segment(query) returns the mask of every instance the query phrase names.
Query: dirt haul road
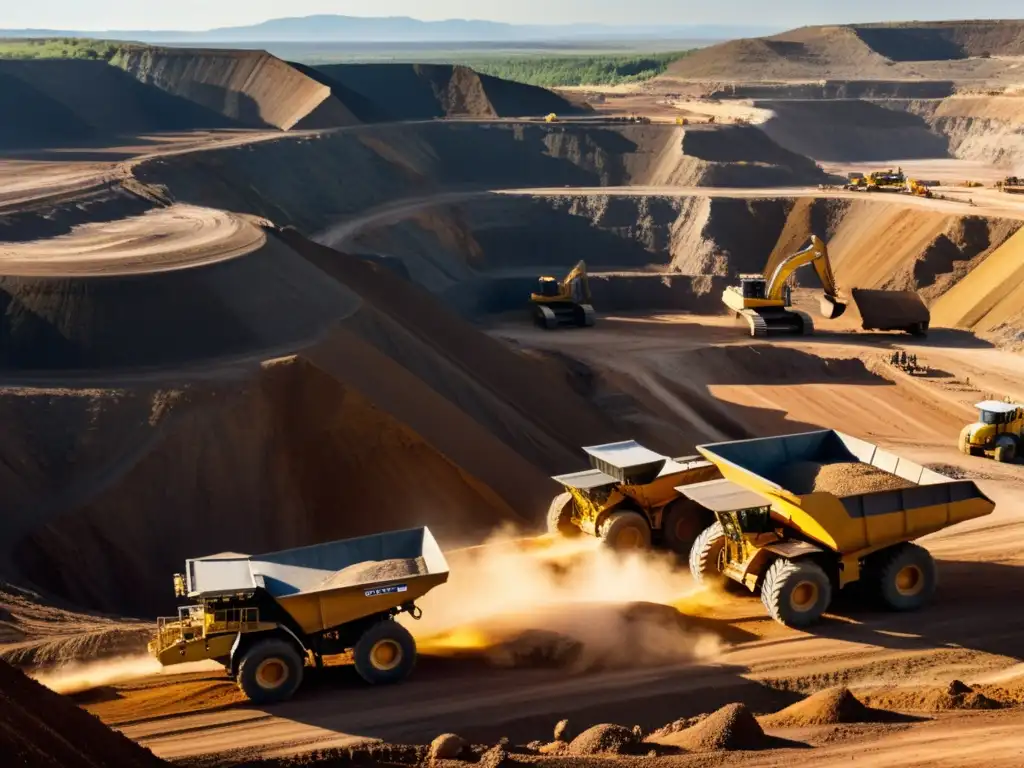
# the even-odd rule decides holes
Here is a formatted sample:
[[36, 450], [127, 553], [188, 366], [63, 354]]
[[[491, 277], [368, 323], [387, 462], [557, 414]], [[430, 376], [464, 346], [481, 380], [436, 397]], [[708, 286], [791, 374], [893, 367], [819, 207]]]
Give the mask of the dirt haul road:
[[[1021, 362], [1011, 355], [940, 331], [923, 345], [907, 346], [934, 369], [928, 378], [911, 378], [882, 363], [891, 349], [910, 342], [908, 337], [823, 332], [813, 342], [793, 341], [753, 344], [728, 319], [663, 316], [607, 318], [593, 332], [552, 335], [515, 322], [493, 332], [529, 349], [558, 352], [576, 359], [652, 409], [689, 429], [694, 441], [832, 427], [875, 441], [918, 461], [974, 477], [999, 506], [993, 515], [932, 536], [923, 541], [939, 560], [942, 584], [936, 603], [918, 614], [879, 614], [849, 599], [836, 602], [834, 615], [812, 633], [791, 631], [766, 619], [758, 599], [690, 591], [682, 577], [629, 561], [606, 565], [609, 608], [593, 593], [572, 593], [530, 612], [515, 591], [539, 569], [540, 561], [522, 560], [501, 594], [479, 572], [470, 574], [477, 592], [455, 585], [427, 609], [424, 622], [445, 606], [466, 607], [465, 621], [440, 636], [409, 683], [393, 689], [366, 689], [343, 667], [328, 669], [289, 704], [265, 710], [243, 706], [233, 684], [218, 673], [135, 683], [117, 688], [118, 699], [85, 706], [163, 757], [180, 758], [217, 753], [285, 755], [372, 738], [422, 743], [447, 730], [484, 743], [507, 735], [515, 742], [549, 738], [551, 726], [564, 716], [580, 728], [603, 721], [653, 728], [739, 700], [760, 713], [778, 711], [808, 693], [839, 684], [881, 707], [931, 711], [933, 695], [956, 678], [1011, 703], [1024, 701], [1019, 645], [1024, 619], [1014, 608], [1024, 594], [1020, 573], [1024, 563], [1024, 493], [1019, 468], [961, 456], [954, 447], [958, 428], [969, 419], [983, 387], [996, 394], [1018, 393]], [[1024, 717], [1017, 711], [944, 715], [916, 723], [771, 731], [816, 748], [764, 753], [753, 764], [832, 765], [856, 757], [860, 765], [1019, 766], [1023, 746], [1017, 734]], [[620, 622], [643, 600], [681, 610], [682, 619], [653, 643], [634, 645], [665, 620]], [[543, 633], [552, 631], [593, 646], [600, 663], [581, 669], [557, 664], [559, 641]], [[526, 635], [496, 640], [481, 629], [478, 603], [490, 601], [490, 609]], [[574, 626], [563, 617], [597, 605], [603, 611]], [[659, 656], [665, 648], [693, 650], [691, 659]], [[973, 738], [986, 740], [984, 755], [968, 748]], [[580, 626], [597, 627], [602, 638], [578, 633]], [[727, 753], [700, 765], [731, 764]], [[637, 591], [613, 590], [627, 582]], [[611, 645], [626, 652], [608, 656]]]
[[7, 276], [51, 276], [122, 275], [159, 272], [214, 263], [250, 253], [264, 245], [266, 236], [258, 220], [214, 209], [185, 205], [174, 205], [169, 207], [154, 209], [142, 215], [112, 222], [81, 225], [68, 235], [25, 243], [0, 243], [0, 274]]

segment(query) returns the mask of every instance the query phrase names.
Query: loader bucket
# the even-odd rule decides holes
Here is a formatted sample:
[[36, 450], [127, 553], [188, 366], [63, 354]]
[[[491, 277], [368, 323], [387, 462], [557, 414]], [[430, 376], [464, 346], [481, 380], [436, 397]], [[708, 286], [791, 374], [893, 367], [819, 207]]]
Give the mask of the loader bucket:
[[820, 314], [827, 319], [836, 319], [843, 315], [846, 310], [847, 305], [828, 295], [823, 295], [819, 304]]

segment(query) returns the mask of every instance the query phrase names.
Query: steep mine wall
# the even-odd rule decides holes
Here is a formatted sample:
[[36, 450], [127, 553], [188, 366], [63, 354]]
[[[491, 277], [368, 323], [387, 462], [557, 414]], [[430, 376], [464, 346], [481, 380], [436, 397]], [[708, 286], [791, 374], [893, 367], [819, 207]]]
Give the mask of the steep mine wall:
[[0, 60], [0, 113], [5, 117], [0, 123], [0, 148], [22, 148], [83, 144], [122, 135], [150, 132], [237, 127], [239, 123], [226, 114], [177, 95], [144, 85], [122, 70], [99, 61], [53, 59], [49, 60]]
[[931, 81], [841, 80], [825, 80], [805, 83], [737, 83], [718, 86], [706, 94], [709, 98], [770, 100], [775, 99], [886, 99], [894, 98], [915, 99], [933, 99], [944, 98], [953, 94], [956, 87], [954, 81]]
[[264, 359], [295, 349], [316, 339], [331, 324], [354, 311], [360, 300], [342, 285], [323, 279], [323, 275], [293, 251], [270, 229], [263, 246], [251, 254], [204, 267], [119, 277], [0, 277], [0, 372], [30, 371], [68, 374], [95, 371], [166, 369]]
[[[164, 186], [177, 201], [261, 215], [282, 226], [292, 225], [310, 234], [340, 220], [397, 200], [451, 189], [574, 186], [679, 185], [752, 186], [763, 184], [817, 183], [826, 177], [816, 167], [758, 137], [757, 131], [727, 131], [726, 139], [687, 139], [705, 152], [714, 140], [715, 161], [683, 154], [684, 129], [676, 126], [616, 126], [437, 123], [414, 125], [379, 125], [371, 131], [355, 130], [294, 140], [288, 139], [151, 160], [134, 169], [136, 177], [146, 184]], [[736, 151], [754, 161], [727, 162], [730, 137], [735, 137]]]
[[391, 120], [420, 120], [445, 117], [506, 117], [539, 116], [551, 113], [570, 114], [581, 112], [580, 108], [550, 90], [482, 75], [465, 66], [390, 63], [376, 64], [341, 64], [316, 67], [316, 71], [326, 79], [376, 104]]
[[264, 51], [207, 50], [130, 46], [120, 51], [110, 62], [140, 82], [201, 106], [246, 127], [288, 130], [295, 128], [324, 128], [356, 124], [358, 120], [346, 106], [333, 95], [330, 88]]
[[781, 146], [819, 160], [832, 161], [866, 161], [899, 158], [926, 158], [947, 157], [950, 153], [949, 140], [934, 131], [928, 121], [919, 115], [888, 108], [888, 102], [873, 102], [858, 100], [820, 101], [758, 101], [757, 106], [771, 110], [774, 116], [761, 126], [765, 134]]
[[992, 163], [1015, 171], [1024, 161], [1024, 130], [1020, 127], [1024, 116], [1024, 95], [975, 95], [963, 94], [940, 100], [912, 100], [892, 103], [891, 107], [903, 109], [923, 119], [934, 132], [948, 139], [950, 150], [956, 157]]
[[[419, 287], [384, 266], [326, 249], [288, 230], [274, 236], [322, 285], [357, 298], [356, 309], [346, 316], [329, 318], [317, 341], [304, 341], [296, 355], [259, 367], [205, 365], [201, 375], [155, 373], [127, 392], [99, 389], [70, 395], [62, 391], [0, 393], [0, 409], [8, 426], [0, 445], [0, 484], [9, 503], [0, 528], [0, 573], [91, 608], [151, 615], [155, 607], [172, 607], [165, 579], [188, 556], [225, 549], [255, 552], [415, 525], [429, 524], [449, 546], [474, 542], [502, 523], [535, 530], [555, 489], [549, 476], [583, 466], [577, 445], [610, 441], [619, 434], [609, 416], [578, 393], [566, 371], [522, 356], [473, 328]], [[285, 295], [287, 305], [264, 310], [276, 322], [304, 307], [305, 298]], [[193, 285], [180, 288], [179, 296], [199, 293]]]
[[[588, 262], [596, 306], [606, 310], [679, 309], [718, 312], [717, 297], [710, 303], [704, 299], [741, 273], [761, 272], [768, 261], [801, 249], [812, 233], [827, 239], [840, 287], [914, 289], [930, 300], [939, 297], [1022, 226], [1014, 220], [925, 211], [893, 201], [821, 199], [742, 199], [694, 196], [688, 197], [570, 195], [546, 197], [498, 197], [424, 210], [403, 221], [371, 227], [351, 241], [353, 250], [401, 259], [411, 276], [467, 315], [510, 310], [520, 306], [540, 273], [563, 273], [579, 260]], [[818, 287], [813, 271], [801, 271], [794, 277], [797, 285]]]

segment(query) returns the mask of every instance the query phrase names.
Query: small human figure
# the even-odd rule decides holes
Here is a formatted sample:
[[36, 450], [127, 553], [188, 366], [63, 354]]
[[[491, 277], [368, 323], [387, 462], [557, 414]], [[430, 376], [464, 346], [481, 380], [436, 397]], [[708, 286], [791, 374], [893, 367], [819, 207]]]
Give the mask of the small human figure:
[[907, 365], [907, 354], [904, 349], [900, 354], [900, 365], [905, 368]]

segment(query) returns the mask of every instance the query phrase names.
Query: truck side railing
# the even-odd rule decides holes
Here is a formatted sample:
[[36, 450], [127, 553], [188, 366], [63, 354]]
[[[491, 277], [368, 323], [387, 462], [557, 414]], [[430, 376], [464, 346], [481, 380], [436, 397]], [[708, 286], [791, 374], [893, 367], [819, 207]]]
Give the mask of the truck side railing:
[[175, 617], [161, 617], [157, 619], [157, 631], [153, 643], [155, 652], [159, 653], [173, 646], [216, 634], [252, 631], [259, 628], [259, 608], [236, 608], [211, 611], [200, 605], [179, 608], [179, 614]]

